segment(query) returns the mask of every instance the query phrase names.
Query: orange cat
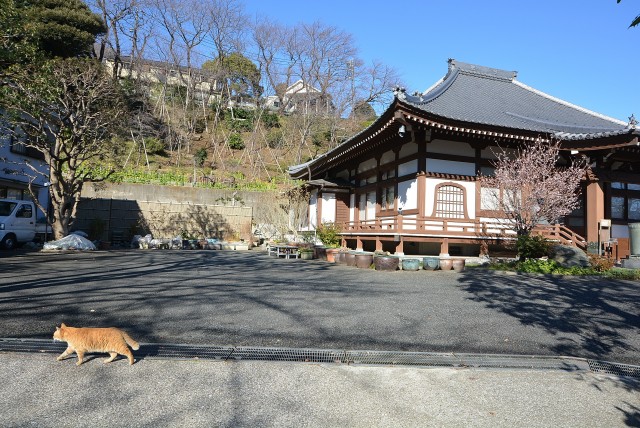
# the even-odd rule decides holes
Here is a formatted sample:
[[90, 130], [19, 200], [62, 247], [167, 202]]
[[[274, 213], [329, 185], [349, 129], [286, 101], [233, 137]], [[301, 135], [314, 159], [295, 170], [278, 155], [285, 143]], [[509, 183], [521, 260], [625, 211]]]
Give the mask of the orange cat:
[[82, 365], [85, 352], [105, 352], [110, 354], [110, 358], [104, 360], [104, 363], [108, 363], [114, 360], [119, 354], [127, 357], [131, 366], [134, 362], [133, 355], [127, 344], [135, 350], [139, 350], [139, 344], [134, 340], [124, 331], [114, 327], [106, 328], [77, 328], [66, 326], [63, 322], [60, 327], [56, 327], [56, 330], [53, 335], [53, 340], [67, 342], [68, 348], [56, 359], [60, 361], [75, 351], [77, 355], [78, 359], [77, 365]]

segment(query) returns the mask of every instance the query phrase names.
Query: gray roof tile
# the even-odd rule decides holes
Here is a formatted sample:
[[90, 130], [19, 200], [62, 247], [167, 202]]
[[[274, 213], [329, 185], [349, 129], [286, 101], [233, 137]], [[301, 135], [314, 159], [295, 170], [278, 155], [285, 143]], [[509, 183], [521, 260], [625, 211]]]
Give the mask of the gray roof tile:
[[400, 95], [398, 99], [427, 112], [439, 116], [466, 122], [555, 134], [566, 139], [583, 138], [585, 134], [614, 135], [630, 132], [627, 125], [623, 122], [574, 105], [531, 88], [517, 81], [515, 72], [496, 69], [449, 60], [449, 70], [446, 76], [436, 85], [426, 92], [418, 96]]

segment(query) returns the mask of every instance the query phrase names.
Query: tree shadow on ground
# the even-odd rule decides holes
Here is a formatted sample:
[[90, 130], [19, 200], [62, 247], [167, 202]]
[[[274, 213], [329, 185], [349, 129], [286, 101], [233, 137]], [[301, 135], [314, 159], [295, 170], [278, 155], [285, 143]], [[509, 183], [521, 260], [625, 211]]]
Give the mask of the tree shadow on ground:
[[636, 336], [640, 326], [640, 316], [637, 310], [637, 304], [640, 300], [640, 287], [638, 283], [627, 281], [606, 280], [598, 277], [577, 277], [545, 275], [501, 273], [479, 269], [473, 269], [460, 276], [459, 282], [462, 289], [471, 294], [468, 298], [516, 319], [523, 325], [538, 327], [555, 336], [558, 343], [552, 346], [552, 351], [559, 355], [583, 356], [589, 358], [605, 358], [616, 350], [636, 354], [640, 352], [638, 339], [628, 340]]

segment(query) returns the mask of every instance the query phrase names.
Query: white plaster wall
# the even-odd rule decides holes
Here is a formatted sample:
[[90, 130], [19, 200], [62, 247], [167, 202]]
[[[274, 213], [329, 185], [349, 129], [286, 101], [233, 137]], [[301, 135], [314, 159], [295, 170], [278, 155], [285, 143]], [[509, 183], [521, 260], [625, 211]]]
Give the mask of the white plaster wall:
[[414, 180], [410, 180], [398, 183], [398, 208], [403, 210], [416, 209], [418, 208], [417, 202], [418, 196], [418, 189], [417, 179], [412, 179]]
[[435, 202], [435, 189], [438, 184], [445, 183], [453, 183], [464, 188], [465, 192], [466, 207], [465, 208], [467, 215], [469, 219], [475, 219], [476, 215], [475, 211], [476, 197], [476, 183], [472, 182], [453, 180], [439, 179], [427, 178], [426, 183], [425, 212], [425, 216], [430, 216], [433, 214]]
[[395, 154], [391, 149], [383, 154], [381, 158], [380, 163], [382, 165], [389, 163], [395, 160]]
[[427, 153], [434, 153], [449, 154], [461, 156], [468, 156], [472, 157], [475, 156], [475, 150], [468, 144], [463, 142], [442, 140], [438, 139], [433, 139], [427, 146]]
[[406, 175], [412, 174], [416, 174], [418, 171], [417, 172], [418, 166], [418, 161], [419, 160], [415, 159], [408, 162], [399, 165], [398, 168], [398, 176], [400, 177]]
[[400, 158], [408, 156], [414, 154], [418, 152], [418, 144], [416, 143], [411, 142], [403, 145], [400, 150], [399, 154]]
[[475, 163], [467, 163], [463, 162], [434, 159], [426, 158], [426, 164], [427, 172], [433, 172], [454, 174], [472, 176], [476, 175], [475, 167]]
[[351, 194], [350, 196], [349, 209], [349, 219], [351, 222], [355, 221], [356, 207], [356, 203], [355, 194]]
[[335, 222], [336, 214], [336, 195], [333, 193], [322, 193], [321, 220], [322, 223], [326, 223]]
[[317, 227], [317, 201], [318, 193], [317, 189], [312, 190], [310, 195], [309, 210], [309, 226], [314, 229]]
[[375, 159], [371, 159], [364, 161], [359, 164], [357, 170], [358, 173], [360, 173], [374, 169], [376, 167], [377, 163]]

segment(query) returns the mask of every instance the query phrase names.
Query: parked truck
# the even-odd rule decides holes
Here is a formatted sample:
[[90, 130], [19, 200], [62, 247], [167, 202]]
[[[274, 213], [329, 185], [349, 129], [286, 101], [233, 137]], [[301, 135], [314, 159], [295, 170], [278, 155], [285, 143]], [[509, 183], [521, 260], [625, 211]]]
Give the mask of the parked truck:
[[10, 250], [25, 243], [34, 241], [38, 233], [45, 233], [50, 232], [50, 227], [43, 223], [37, 222], [37, 210], [35, 204], [29, 201], [9, 199], [0, 199], [0, 248]]

